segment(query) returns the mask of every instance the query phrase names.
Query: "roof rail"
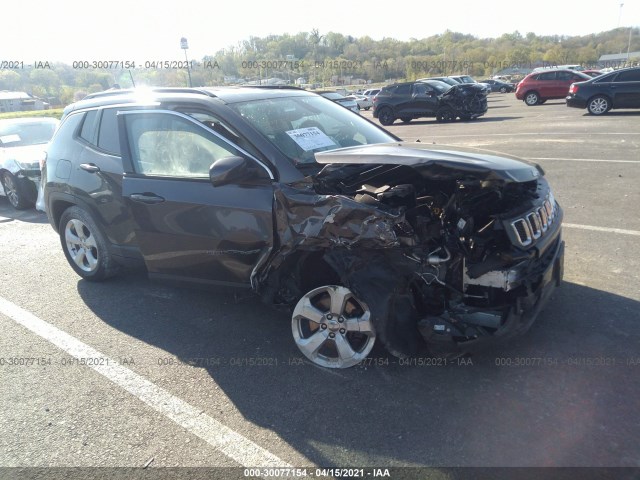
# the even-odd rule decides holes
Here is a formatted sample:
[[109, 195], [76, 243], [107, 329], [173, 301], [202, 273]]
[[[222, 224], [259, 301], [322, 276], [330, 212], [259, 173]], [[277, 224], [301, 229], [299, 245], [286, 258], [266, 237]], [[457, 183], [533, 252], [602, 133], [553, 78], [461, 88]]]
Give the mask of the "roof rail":
[[274, 89], [285, 89], [302, 90], [304, 90], [299, 87], [290, 85], [241, 85], [241, 87], [246, 88], [255, 88]]
[[150, 91], [156, 93], [192, 93], [205, 95], [211, 97], [216, 97], [216, 95], [209, 91], [197, 88], [173, 87], [150, 87], [152, 88], [122, 89], [111, 89], [90, 94], [83, 98], [83, 100], [126, 94], [134, 93], [140, 91]]

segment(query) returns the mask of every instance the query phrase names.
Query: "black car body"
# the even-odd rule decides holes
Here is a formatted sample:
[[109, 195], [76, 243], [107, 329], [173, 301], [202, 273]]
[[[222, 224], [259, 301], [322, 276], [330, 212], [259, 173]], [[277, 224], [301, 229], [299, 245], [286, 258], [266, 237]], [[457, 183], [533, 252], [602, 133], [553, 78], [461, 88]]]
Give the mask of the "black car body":
[[60, 235], [61, 245], [71, 267], [86, 280], [102, 280], [117, 273], [121, 265], [143, 261], [151, 277], [253, 288], [266, 302], [290, 306], [293, 336], [300, 351], [318, 365], [344, 368], [361, 362], [378, 338], [394, 355], [405, 356], [426, 351], [458, 354], [489, 343], [506, 340], [528, 328], [562, 277], [561, 211], [539, 166], [485, 152], [403, 142], [369, 121], [311, 93], [293, 89], [213, 88], [209, 89], [167, 89], [99, 95], [68, 107], [61, 125], [50, 146], [46, 169], [45, 197], [50, 224]]
[[566, 98], [566, 103], [568, 107], [587, 109], [590, 114], [597, 115], [606, 114], [610, 109], [640, 108], [640, 67], [632, 67], [601, 75], [587, 81], [574, 83], [570, 86], [569, 94]]
[[0, 194], [6, 196], [13, 207], [17, 209], [25, 209], [33, 206], [37, 199], [41, 176], [40, 165], [44, 160], [46, 153], [46, 145], [52, 137], [58, 124], [57, 119], [43, 117], [41, 118], [21, 118], [0, 120]]
[[381, 124], [387, 126], [393, 124], [398, 118], [407, 123], [416, 118], [427, 117], [436, 117], [436, 121], [443, 122], [452, 121], [458, 118], [465, 120], [475, 119], [485, 114], [487, 110], [487, 99], [482, 87], [476, 84], [459, 84], [451, 86], [436, 80], [424, 80], [414, 82], [398, 83], [384, 87], [374, 99], [373, 118], [378, 118]]
[[480, 82], [490, 86], [491, 92], [510, 93], [515, 91], [515, 87], [513, 84], [500, 81], [500, 80], [491, 79], [487, 79]]

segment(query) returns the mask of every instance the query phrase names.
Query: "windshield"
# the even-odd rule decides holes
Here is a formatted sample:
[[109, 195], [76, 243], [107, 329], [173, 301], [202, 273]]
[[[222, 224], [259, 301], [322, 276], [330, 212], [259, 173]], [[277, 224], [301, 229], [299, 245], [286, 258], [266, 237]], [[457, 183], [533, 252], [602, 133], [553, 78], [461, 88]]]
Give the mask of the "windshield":
[[292, 160], [296, 165], [315, 164], [314, 153], [352, 146], [393, 142], [395, 138], [358, 115], [337, 104], [322, 97], [316, 95], [301, 97], [285, 97], [237, 103], [229, 106], [236, 111], [286, 156]]
[[56, 127], [56, 120], [36, 122], [0, 122], [0, 147], [7, 148], [20, 147], [41, 144], [46, 144], [52, 137]]
[[422, 82], [425, 83], [433, 87], [440, 94], [444, 93], [449, 90], [452, 86], [442, 81], [436, 80], [427, 80]]

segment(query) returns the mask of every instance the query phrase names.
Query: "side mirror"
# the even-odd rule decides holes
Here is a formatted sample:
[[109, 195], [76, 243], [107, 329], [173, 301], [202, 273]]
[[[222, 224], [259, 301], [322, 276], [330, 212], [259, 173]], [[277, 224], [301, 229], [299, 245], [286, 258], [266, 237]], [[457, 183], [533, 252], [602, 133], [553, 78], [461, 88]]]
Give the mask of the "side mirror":
[[248, 183], [254, 183], [268, 178], [265, 171], [256, 167], [251, 161], [239, 156], [231, 156], [222, 158], [214, 163], [209, 170], [209, 175], [212, 186], [217, 187], [229, 184]]
[[216, 187], [231, 183], [235, 183], [243, 179], [247, 176], [248, 170], [247, 160], [245, 158], [238, 156], [229, 156], [221, 159], [212, 164], [209, 171], [210, 182]]

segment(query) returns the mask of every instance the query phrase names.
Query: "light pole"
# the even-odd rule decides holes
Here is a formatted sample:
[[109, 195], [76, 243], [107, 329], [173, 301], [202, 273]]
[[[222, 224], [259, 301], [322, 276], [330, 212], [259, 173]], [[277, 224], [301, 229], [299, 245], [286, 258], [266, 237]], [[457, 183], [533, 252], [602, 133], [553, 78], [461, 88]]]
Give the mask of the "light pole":
[[189, 83], [189, 87], [192, 87], [192, 81], [190, 72], [189, 63], [187, 55], [188, 43], [187, 39], [183, 36], [180, 40], [181, 49], [183, 49], [185, 54], [185, 58], [187, 65], [188, 77]]

